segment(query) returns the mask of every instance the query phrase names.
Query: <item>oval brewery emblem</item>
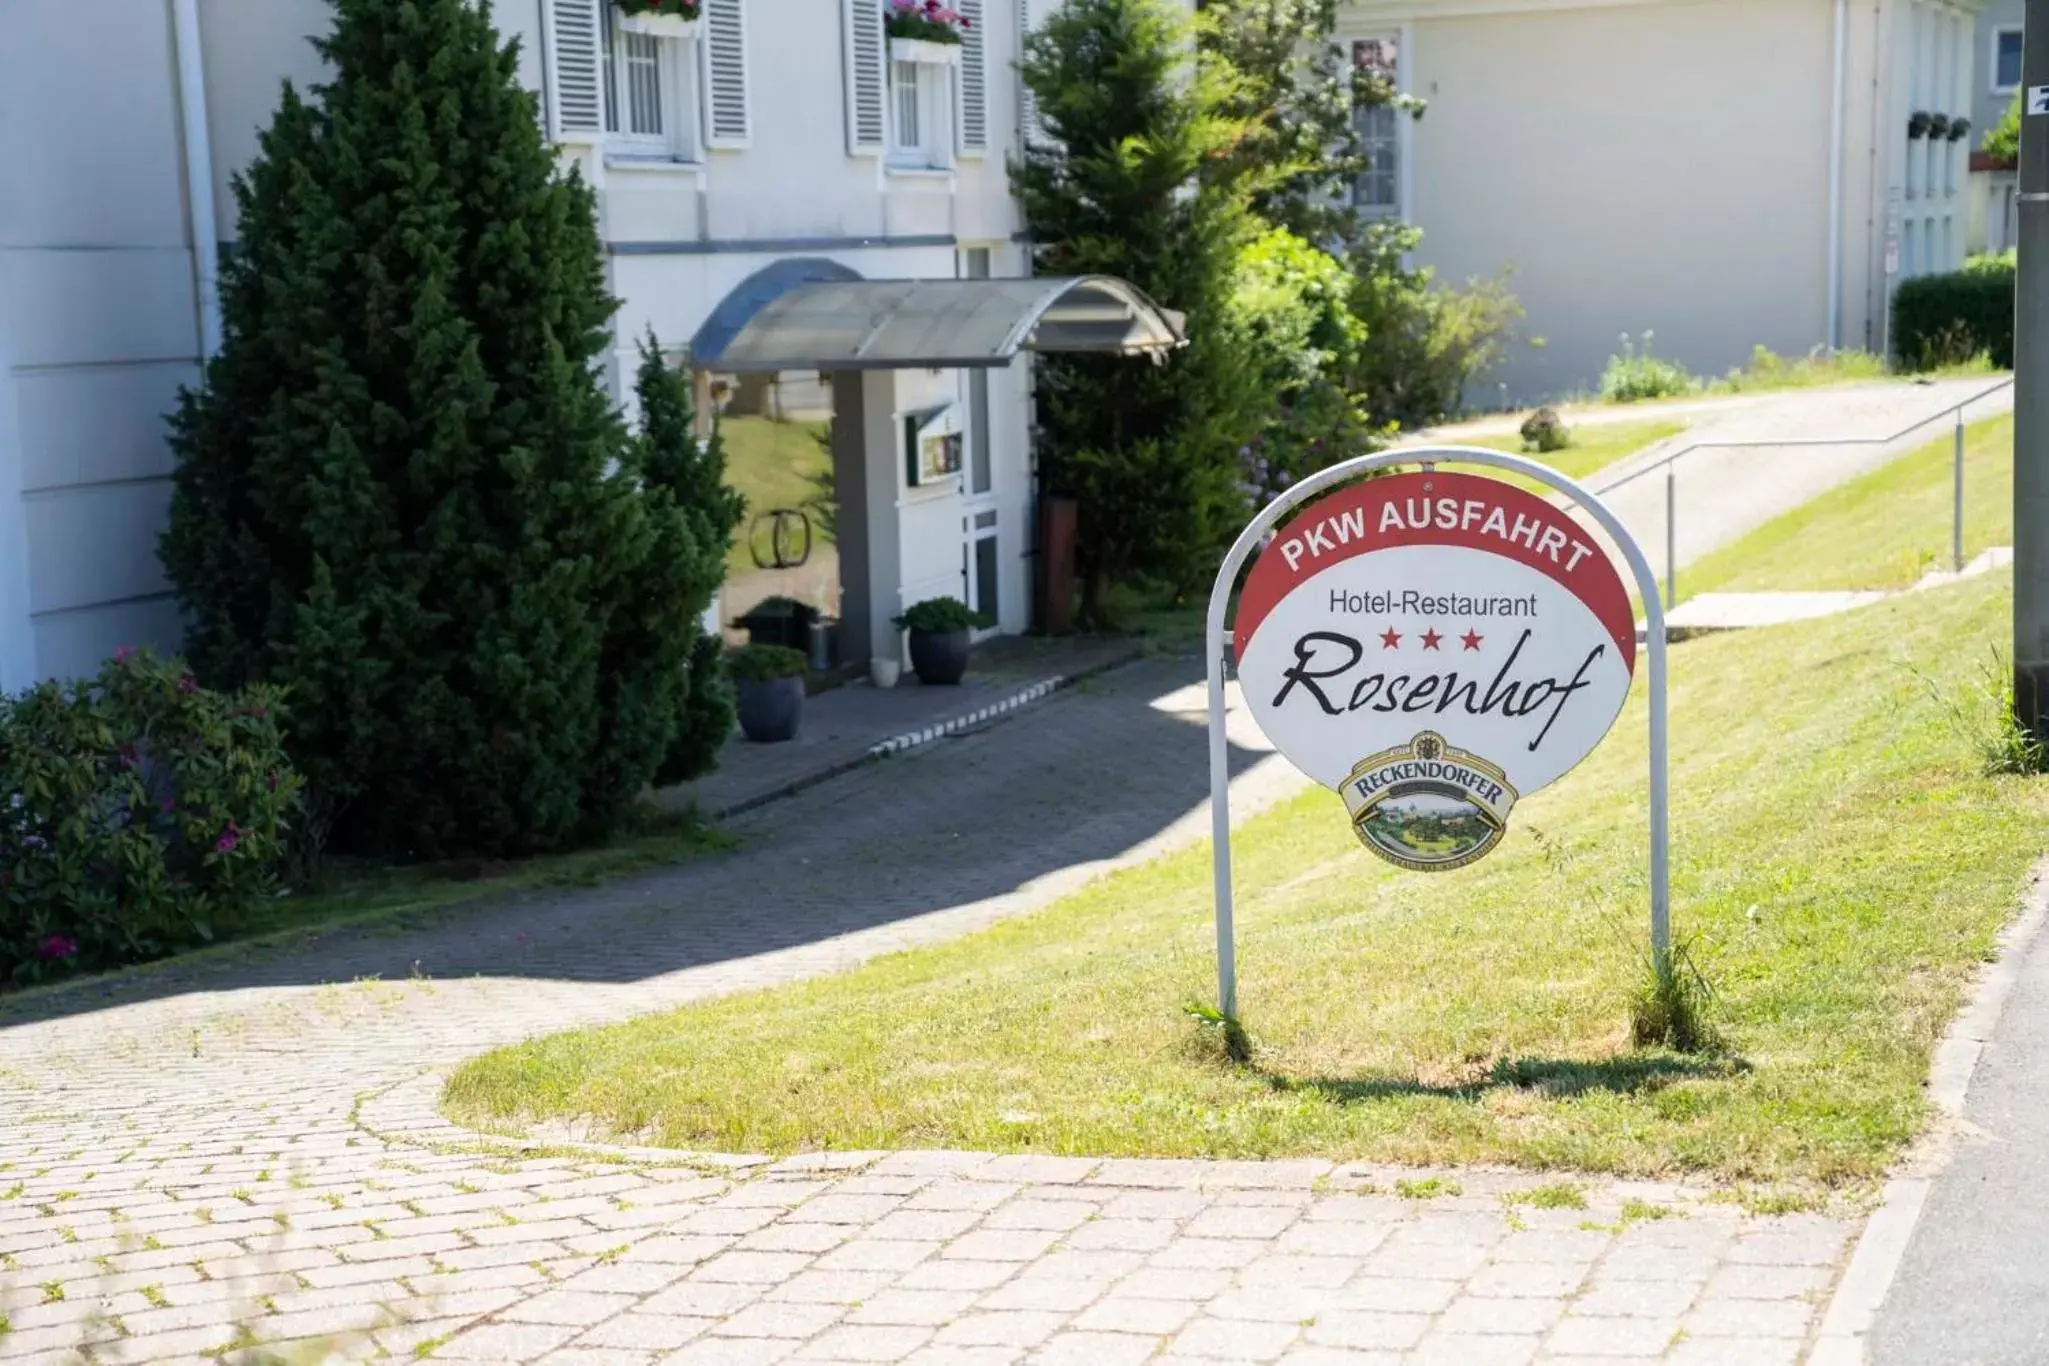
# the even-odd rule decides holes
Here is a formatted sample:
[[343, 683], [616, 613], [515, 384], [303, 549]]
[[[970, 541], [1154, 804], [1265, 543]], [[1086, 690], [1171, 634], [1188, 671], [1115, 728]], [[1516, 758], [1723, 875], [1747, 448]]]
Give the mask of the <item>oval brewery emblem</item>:
[[1610, 560], [1568, 514], [1523, 490], [1495, 479], [1433, 471], [1367, 480], [1309, 504], [1278, 531], [1247, 577], [1235, 626], [1237, 673], [1248, 707], [1264, 732], [1299, 769], [1342, 795], [1359, 839], [1384, 859], [1413, 870], [1444, 870], [1472, 863], [1500, 843], [1513, 803], [1564, 775], [1601, 741], [1626, 700], [1635, 662], [1634, 622], [1626, 591]]

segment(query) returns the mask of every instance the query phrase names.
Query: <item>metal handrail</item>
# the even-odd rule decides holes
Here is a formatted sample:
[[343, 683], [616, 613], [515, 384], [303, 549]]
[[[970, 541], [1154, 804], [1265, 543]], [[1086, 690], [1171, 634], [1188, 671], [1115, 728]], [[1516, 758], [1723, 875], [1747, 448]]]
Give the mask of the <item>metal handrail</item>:
[[1953, 570], [1962, 570], [1962, 536], [1964, 411], [1975, 403], [2015, 384], [2013, 375], [1883, 437], [1716, 440], [1697, 441], [1591, 491], [1599, 497], [1662, 469], [1666, 476], [1666, 551], [1665, 604], [1668, 609], [1676, 602], [1676, 464], [1681, 459], [1699, 450], [1792, 447], [1846, 447], [1891, 445], [1943, 419], [1953, 417], [1955, 425], [1952, 549]]

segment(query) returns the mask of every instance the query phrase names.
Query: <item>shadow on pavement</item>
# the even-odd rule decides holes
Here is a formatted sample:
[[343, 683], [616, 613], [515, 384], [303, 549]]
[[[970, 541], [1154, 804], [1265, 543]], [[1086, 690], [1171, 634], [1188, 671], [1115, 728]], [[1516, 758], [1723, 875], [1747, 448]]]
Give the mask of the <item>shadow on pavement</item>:
[[[1149, 659], [1079, 686], [1013, 718], [874, 763], [733, 820], [737, 849], [591, 889], [536, 891], [432, 914], [423, 926], [339, 928], [289, 946], [252, 949], [245, 957], [166, 963], [0, 1002], [0, 1033], [14, 1026], [190, 994], [382, 979], [496, 977], [614, 985], [806, 944], [1015, 893], [1040, 879], [1120, 856], [1208, 802], [1207, 745], [1197, 665], [1191, 660]], [[1235, 775], [1267, 755], [1233, 745], [1230, 764]]]

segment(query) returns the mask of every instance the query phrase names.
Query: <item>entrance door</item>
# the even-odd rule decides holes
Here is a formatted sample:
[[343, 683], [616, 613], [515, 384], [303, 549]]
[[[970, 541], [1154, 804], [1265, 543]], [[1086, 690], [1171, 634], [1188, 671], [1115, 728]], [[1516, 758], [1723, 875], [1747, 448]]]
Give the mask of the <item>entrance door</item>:
[[729, 555], [727, 580], [722, 599], [729, 641], [750, 637], [805, 650], [817, 669], [833, 668], [844, 654], [837, 637], [842, 605], [838, 543], [838, 507], [833, 468], [831, 387], [814, 371], [738, 376], [723, 409], [721, 427], [726, 453], [726, 482], [746, 497], [748, 506]]
[[[985, 367], [967, 371], [966, 476], [963, 485], [963, 600], [993, 621], [1000, 613], [999, 570], [999, 517], [993, 480], [993, 454], [990, 438], [990, 373]], [[964, 278], [989, 279], [992, 258], [989, 248], [970, 248], [961, 253]]]

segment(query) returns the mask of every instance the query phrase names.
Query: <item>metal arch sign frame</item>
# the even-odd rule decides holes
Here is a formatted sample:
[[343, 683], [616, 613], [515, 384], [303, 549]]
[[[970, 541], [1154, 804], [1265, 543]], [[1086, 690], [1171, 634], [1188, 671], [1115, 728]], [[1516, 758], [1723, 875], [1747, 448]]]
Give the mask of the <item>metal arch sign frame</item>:
[[1228, 551], [1215, 579], [1206, 617], [1213, 864], [1220, 1011], [1235, 1018], [1237, 1006], [1225, 680], [1227, 611], [1239, 571], [1266, 534], [1290, 513], [1332, 487], [1364, 474], [1401, 466], [1476, 465], [1523, 475], [1566, 495], [1593, 518], [1618, 546], [1634, 578], [1646, 618], [1649, 703], [1649, 815], [1652, 951], [1660, 971], [1668, 963], [1670, 947], [1669, 849], [1665, 621], [1658, 581], [1641, 549], [1621, 521], [1588, 489], [1544, 464], [1516, 455], [1469, 446], [1404, 448], [1353, 458], [1325, 469], [1280, 494], [1251, 520]]

